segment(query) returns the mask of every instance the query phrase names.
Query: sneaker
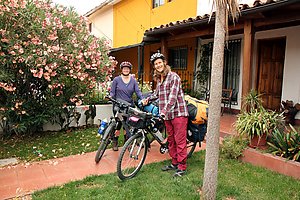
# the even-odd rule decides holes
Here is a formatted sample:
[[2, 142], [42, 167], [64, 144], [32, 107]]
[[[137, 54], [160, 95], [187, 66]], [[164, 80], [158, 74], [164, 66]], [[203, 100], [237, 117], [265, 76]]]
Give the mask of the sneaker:
[[186, 170], [183, 170], [177, 169], [175, 173], [174, 172], [173, 177], [181, 177], [186, 174]]
[[118, 146], [115, 146], [111, 149], [113, 149], [113, 151], [118, 151]]
[[114, 138], [113, 143], [113, 148], [112, 146], [113, 151], [118, 151], [118, 140], [115, 140]]
[[161, 168], [163, 169], [160, 170], [164, 171], [173, 170], [177, 170], [177, 165], [169, 164], [171, 165], [167, 165]]

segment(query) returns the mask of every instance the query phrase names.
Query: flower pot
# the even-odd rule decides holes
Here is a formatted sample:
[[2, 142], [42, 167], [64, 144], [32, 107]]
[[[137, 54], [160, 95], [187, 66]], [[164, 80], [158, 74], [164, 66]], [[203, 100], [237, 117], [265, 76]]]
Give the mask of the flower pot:
[[264, 134], [260, 137], [256, 135], [254, 137], [250, 139], [249, 147], [254, 148], [266, 149], [267, 147], [267, 134]]

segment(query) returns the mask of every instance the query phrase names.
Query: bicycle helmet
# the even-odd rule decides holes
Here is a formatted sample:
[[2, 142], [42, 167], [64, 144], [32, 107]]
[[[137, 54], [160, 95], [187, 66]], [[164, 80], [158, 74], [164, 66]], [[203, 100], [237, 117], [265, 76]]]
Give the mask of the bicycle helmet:
[[158, 52], [156, 53], [155, 53], [150, 57], [150, 61], [153, 65], [155, 61], [155, 60], [160, 59], [165, 60], [165, 56], [162, 54]]
[[132, 70], [132, 64], [131, 63], [127, 61], [123, 61], [120, 65], [120, 67], [121, 71], [123, 67], [127, 67], [131, 69], [129, 70]]

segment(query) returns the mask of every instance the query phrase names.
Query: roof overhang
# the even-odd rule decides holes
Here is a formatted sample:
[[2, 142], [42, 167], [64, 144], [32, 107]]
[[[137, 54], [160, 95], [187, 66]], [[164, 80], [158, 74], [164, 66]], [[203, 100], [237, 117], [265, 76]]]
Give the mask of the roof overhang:
[[[260, 20], [264, 20], [267, 18], [273, 18], [278, 15], [284, 16], [289, 14], [289, 16], [294, 15], [294, 18], [290, 20], [295, 24], [300, 24], [300, 0], [280, 0], [276, 1], [269, 1], [263, 4], [259, 1], [255, 1], [253, 7], [249, 7], [246, 3], [240, 7], [240, 16], [236, 24], [248, 19]], [[144, 33], [143, 41], [152, 42], [156, 41], [161, 38], [165, 38], [172, 37], [179, 35], [191, 33], [197, 31], [206, 30], [211, 29], [203, 33], [213, 35], [213, 30], [215, 18], [215, 12], [211, 16], [207, 14], [203, 16], [198, 16], [195, 18], [190, 18], [186, 20], [180, 21], [173, 23], [166, 24], [159, 27], [155, 27], [148, 30]], [[242, 29], [242, 26], [239, 27]], [[277, 22], [280, 23], [280, 21]]]
[[84, 15], [85, 17], [89, 17], [90, 16], [96, 12], [102, 9], [107, 6], [112, 6], [120, 2], [122, 0], [107, 0], [103, 2], [99, 5], [89, 11], [85, 14]]
[[118, 52], [119, 51], [128, 49], [133, 48], [140, 46], [141, 46], [145, 43], [138, 43], [140, 44], [136, 44], [124, 46], [116, 48], [114, 48], [110, 49], [110, 53]]

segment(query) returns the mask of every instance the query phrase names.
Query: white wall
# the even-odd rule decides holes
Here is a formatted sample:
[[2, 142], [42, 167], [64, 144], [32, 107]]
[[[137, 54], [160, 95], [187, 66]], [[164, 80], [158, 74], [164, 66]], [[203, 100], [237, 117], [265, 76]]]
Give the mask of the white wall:
[[197, 3], [197, 16], [203, 16], [205, 14], [210, 14], [212, 10], [212, 0], [198, 0]]
[[[105, 117], [108, 121], [112, 115], [112, 104], [105, 104], [103, 105], [96, 105], [96, 115], [93, 122], [89, 121], [91, 124], [95, 124], [99, 125], [100, 124], [100, 120], [103, 120]], [[81, 113], [81, 116], [79, 120], [79, 126], [87, 125], [86, 124], [85, 119], [86, 121], [86, 116], [84, 113], [88, 108], [88, 106], [78, 106], [77, 105], [76, 110]], [[43, 130], [46, 131], [56, 131], [60, 130], [60, 126], [57, 124], [52, 124], [49, 122], [43, 126]], [[73, 120], [70, 125], [70, 127], [76, 127], [77, 125], [75, 120]]]
[[[282, 100], [283, 101], [287, 100], [291, 100], [295, 103], [300, 103], [300, 42], [299, 38], [300, 30], [300, 26], [295, 27], [291, 27], [268, 31], [258, 32], [255, 35], [255, 44], [254, 51], [258, 50], [257, 49], [257, 40], [260, 39], [273, 38], [282, 37], [286, 37], [286, 44], [285, 59], [283, 77]], [[300, 111], [295, 118], [300, 119]], [[256, 57], [255, 60], [254, 65], [256, 62]]]
[[113, 8], [111, 5], [110, 7], [101, 9], [100, 11], [97, 11], [89, 17], [89, 21], [93, 22], [92, 23], [92, 34], [99, 38], [105, 37], [110, 43], [110, 46], [114, 45], [113, 44]]
[[[99, 125], [100, 124], [100, 120], [103, 120], [105, 117], [108, 121], [113, 114], [112, 111], [112, 104], [106, 104], [104, 105], [96, 105], [96, 115], [94, 119], [94, 122], [91, 123]], [[75, 108], [81, 113], [81, 116], [79, 120], [79, 126], [81, 126], [86, 125], [85, 118], [86, 120], [86, 116], [84, 113], [88, 108], [88, 106], [79, 106]], [[52, 124], [49, 122], [43, 126], [43, 131], [58, 131], [61, 129], [59, 125], [57, 124]], [[76, 127], [77, 125], [75, 120], [74, 119], [70, 125], [70, 127]], [[2, 133], [2, 130], [0, 126], [0, 133]], [[90, 121], [89, 121], [90, 123], [92, 122]]]
[[[210, 14], [212, 12], [212, 4], [213, 0], [198, 0], [197, 3], [197, 15], [199, 16], [203, 16], [205, 14]], [[255, 0], [238, 0], [239, 4], [247, 4], [251, 7], [252, 7]], [[267, 0], [262, 0], [262, 2], [266, 1]], [[214, 12], [215, 10], [215, 9], [213, 10]]]

